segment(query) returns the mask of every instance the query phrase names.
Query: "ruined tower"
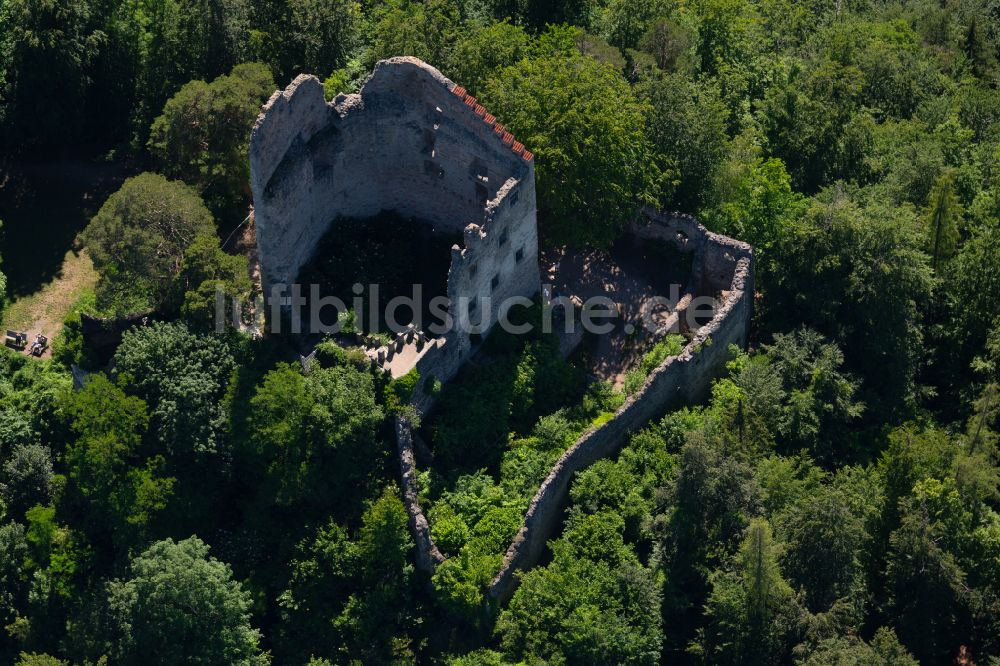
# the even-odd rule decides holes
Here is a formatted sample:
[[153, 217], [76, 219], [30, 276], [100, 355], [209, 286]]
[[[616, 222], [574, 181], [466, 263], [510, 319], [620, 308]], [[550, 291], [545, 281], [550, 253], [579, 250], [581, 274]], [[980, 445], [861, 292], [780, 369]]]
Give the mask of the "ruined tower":
[[[369, 218], [389, 209], [407, 217], [428, 220], [444, 232], [462, 234], [464, 247], [452, 247], [447, 290], [453, 309], [460, 298], [488, 299], [487, 310], [476, 315], [496, 323], [500, 302], [512, 296], [532, 297], [539, 289], [538, 249], [533, 155], [466, 91], [420, 60], [409, 56], [380, 61], [358, 94], [340, 95], [327, 104], [321, 82], [313, 76], [300, 75], [283, 91], [277, 91], [264, 106], [252, 132], [250, 147], [251, 180], [259, 256], [265, 293], [274, 285], [292, 283], [336, 218]], [[414, 363], [422, 375], [431, 373], [438, 379], [449, 379], [472, 351], [468, 334], [452, 333], [425, 346]]]

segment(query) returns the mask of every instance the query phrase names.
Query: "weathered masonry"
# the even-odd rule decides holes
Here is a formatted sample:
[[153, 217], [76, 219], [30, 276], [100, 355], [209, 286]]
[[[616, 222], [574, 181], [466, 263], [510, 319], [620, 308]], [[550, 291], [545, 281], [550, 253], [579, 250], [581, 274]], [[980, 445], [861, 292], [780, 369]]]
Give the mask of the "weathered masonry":
[[[511, 296], [532, 297], [539, 289], [538, 251], [533, 156], [475, 99], [428, 64], [408, 56], [380, 61], [358, 94], [340, 95], [327, 104], [321, 82], [313, 76], [301, 75], [267, 102], [253, 129], [250, 146], [251, 178], [263, 286], [267, 295], [275, 285], [292, 284], [334, 219], [371, 217], [386, 209], [431, 222], [444, 233], [463, 234], [465, 247], [453, 246], [448, 277], [449, 314], [457, 319], [459, 302], [470, 302], [468, 320], [496, 323], [500, 302]], [[400, 338], [393, 344], [371, 353], [374, 360], [398, 377], [414, 367], [426, 378], [448, 380], [472, 353], [468, 332], [455, 331], [433, 340], [417, 332]]]
[[[729, 346], [745, 347], [753, 308], [753, 250], [748, 244], [710, 232], [689, 215], [660, 213], [645, 208], [640, 213], [640, 221], [629, 230], [640, 239], [657, 239], [670, 242], [681, 252], [693, 254], [692, 267], [686, 293], [697, 296], [712, 296], [719, 301], [710, 321], [693, 332], [693, 337], [679, 355], [668, 358], [650, 373], [640, 390], [625, 401], [611, 420], [583, 434], [556, 462], [532, 499], [520, 529], [507, 550], [500, 570], [489, 588], [488, 595], [492, 602], [505, 603], [513, 593], [517, 583], [516, 572], [530, 568], [541, 558], [547, 543], [560, 524], [562, 512], [573, 476], [599, 460], [617, 454], [630, 435], [667, 410], [705, 399], [709, 393], [712, 380], [720, 374], [729, 358]], [[685, 314], [678, 306], [677, 315]]]
[[[252, 132], [250, 152], [258, 247], [264, 288], [293, 283], [334, 219], [370, 217], [389, 209], [406, 217], [427, 220], [446, 233], [462, 233], [464, 247], [452, 246], [447, 284], [450, 317], [458, 320], [470, 300], [481, 305], [468, 307], [472, 322], [489, 321], [480, 332], [483, 336], [497, 319], [501, 302], [515, 296], [532, 297], [540, 288], [533, 156], [472, 97], [433, 68], [412, 57], [380, 61], [360, 92], [325, 103], [322, 86], [316, 77], [301, 76], [269, 99]], [[628, 232], [640, 241], [666, 241], [692, 258], [685, 296], [711, 296], [716, 303], [709, 321], [690, 330], [691, 339], [679, 355], [666, 359], [608, 421], [588, 431], [563, 453], [538, 489], [486, 595], [492, 604], [504, 604], [516, 588], [518, 572], [537, 564], [559, 524], [572, 476], [602, 458], [615, 455], [629, 435], [668, 409], [703, 398], [726, 362], [729, 345], [745, 346], [753, 305], [753, 251], [749, 245], [708, 231], [690, 216], [642, 209]], [[397, 377], [416, 367], [422, 378], [413, 399], [418, 409], [425, 412], [433, 398], [425, 391], [428, 380], [449, 380], [474, 351], [468, 330], [460, 327], [435, 339], [410, 328], [389, 345], [369, 352], [372, 361]], [[418, 501], [417, 471], [409, 422], [399, 417], [396, 427], [403, 495], [416, 545], [417, 567], [429, 575], [443, 560]], [[674, 310], [681, 317], [691, 298], [684, 298]]]
[[[709, 231], [690, 215], [663, 213], [643, 208], [628, 232], [641, 241], [667, 241], [682, 253], [691, 255], [691, 270], [684, 293], [691, 296], [708, 296], [717, 301], [710, 320], [691, 331], [692, 337], [679, 355], [667, 358], [649, 374], [640, 390], [625, 401], [610, 420], [586, 432], [561, 455], [532, 498], [520, 528], [506, 551], [500, 568], [486, 592], [490, 605], [503, 605], [511, 597], [518, 583], [517, 572], [530, 569], [543, 557], [547, 542], [558, 533], [572, 477], [599, 460], [616, 455], [631, 434], [669, 409], [706, 399], [713, 379], [721, 373], [730, 357], [729, 347], [745, 347], [754, 306], [753, 251], [750, 245]], [[396, 423], [404, 494], [417, 551], [416, 564], [420, 570], [430, 575], [445, 559], [433, 542], [429, 525], [420, 507], [411, 433], [406, 421]], [[685, 316], [686, 299], [681, 299], [674, 313], [679, 317]]]

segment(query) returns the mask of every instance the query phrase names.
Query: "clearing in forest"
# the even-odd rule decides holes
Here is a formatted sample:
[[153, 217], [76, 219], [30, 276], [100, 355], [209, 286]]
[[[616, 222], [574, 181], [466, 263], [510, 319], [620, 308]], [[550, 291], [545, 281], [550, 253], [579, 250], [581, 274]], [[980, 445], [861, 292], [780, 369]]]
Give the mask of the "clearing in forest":
[[52, 279], [35, 292], [16, 299], [8, 306], [3, 318], [3, 328], [25, 331], [29, 334], [29, 340], [33, 340], [36, 334], [41, 333], [49, 338], [50, 344], [43, 357], [51, 356], [51, 342], [59, 334], [64, 320], [78, 301], [86, 292], [94, 289], [98, 277], [90, 258], [85, 250], [72, 249], [65, 254], [61, 267]]

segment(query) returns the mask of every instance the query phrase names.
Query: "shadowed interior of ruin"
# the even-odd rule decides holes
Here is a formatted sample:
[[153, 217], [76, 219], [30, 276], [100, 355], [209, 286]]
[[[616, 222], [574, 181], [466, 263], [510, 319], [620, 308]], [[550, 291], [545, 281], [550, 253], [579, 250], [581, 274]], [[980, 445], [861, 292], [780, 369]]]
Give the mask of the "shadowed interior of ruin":
[[[391, 332], [386, 317], [386, 305], [396, 296], [411, 297], [420, 304], [418, 313], [406, 304], [395, 309], [395, 323], [402, 327], [414, 322], [420, 322], [424, 331], [434, 320], [429, 305], [436, 296], [446, 296], [452, 245], [462, 242], [460, 235], [446, 232], [431, 222], [414, 218], [406, 218], [394, 211], [384, 211], [378, 215], [368, 218], [339, 218], [334, 220], [318, 244], [312, 259], [299, 271], [299, 282], [308, 299], [309, 284], [320, 285], [320, 297], [337, 296], [350, 309], [357, 295], [351, 287], [361, 283], [364, 307], [370, 308], [374, 300], [371, 296], [372, 285], [378, 285], [376, 296], [378, 304], [377, 329], [372, 330], [370, 314], [364, 313], [356, 320], [365, 332]], [[328, 326], [334, 323], [334, 307], [324, 307], [320, 313], [321, 321]], [[304, 322], [311, 321], [311, 309], [315, 304], [310, 303], [307, 308], [308, 315]]]
[[[360, 341], [373, 364], [398, 378], [412, 370], [447, 382], [474, 351], [469, 333], [457, 326], [429, 342], [430, 325], [448, 317], [444, 308], [427, 308], [435, 296], [446, 294], [459, 305], [463, 299], [480, 299], [482, 322], [495, 323], [504, 298], [533, 296], [539, 288], [533, 155], [471, 95], [430, 66], [412, 57], [381, 60], [358, 93], [338, 95], [328, 103], [320, 79], [303, 74], [268, 100], [251, 133], [250, 165], [262, 285], [266, 294], [294, 282], [317, 282], [350, 306], [355, 295], [350, 287], [357, 283], [380, 283], [379, 307], [404, 294], [421, 303], [416, 314], [400, 311], [393, 322], [398, 333], [389, 338], [367, 335]], [[380, 217], [393, 210], [401, 220], [430, 220], [434, 226], [417, 223], [382, 225], [371, 220]], [[378, 324], [362, 319], [363, 328], [387, 333], [383, 316]], [[417, 387], [414, 402], [433, 400]], [[414, 299], [412, 284], [422, 284], [422, 293]], [[399, 330], [407, 321], [415, 319], [416, 327]]]
[[[620, 387], [624, 382], [627, 371], [637, 366], [646, 352], [666, 336], [666, 331], [650, 330], [644, 322], [643, 312], [647, 310], [650, 326], [662, 326], [691, 337], [694, 331], [685, 326], [674, 326], [670, 317], [673, 308], [661, 306], [649, 308], [649, 299], [666, 298], [676, 305], [686, 295], [691, 297], [693, 253], [678, 250], [672, 242], [660, 238], [642, 239], [628, 233], [607, 250], [570, 251], [566, 248], [548, 249], [541, 257], [545, 285], [550, 285], [552, 298], [567, 297], [578, 305], [596, 297], [608, 298], [616, 304], [617, 311], [611, 320], [615, 327], [610, 333], [586, 337], [589, 370], [594, 376]], [[696, 322], [700, 328], [712, 318], [709, 313]]]

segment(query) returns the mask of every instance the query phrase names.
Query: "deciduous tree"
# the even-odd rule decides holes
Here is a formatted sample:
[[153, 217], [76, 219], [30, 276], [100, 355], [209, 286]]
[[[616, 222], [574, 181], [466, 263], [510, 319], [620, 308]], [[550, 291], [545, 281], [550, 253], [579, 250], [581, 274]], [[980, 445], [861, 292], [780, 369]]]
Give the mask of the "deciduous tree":
[[651, 571], [639, 564], [632, 550], [622, 542], [620, 517], [605, 525], [610, 516], [597, 515], [576, 524], [562, 540], [554, 545], [554, 562], [534, 569], [524, 576], [508, 607], [500, 616], [497, 627], [505, 652], [519, 659], [532, 658], [576, 664], [657, 664], [662, 636], [660, 612], [660, 592]]
[[47, 504], [52, 500], [53, 486], [53, 470], [51, 453], [48, 448], [39, 444], [23, 444], [13, 448], [0, 473], [0, 496], [7, 505], [7, 514], [13, 517], [21, 517], [28, 508], [38, 504]]
[[[162, 474], [162, 459], [143, 456], [139, 446], [150, 422], [145, 403], [137, 397], [128, 396], [101, 373], [91, 377], [84, 388], [67, 398], [66, 410], [72, 419], [72, 428], [77, 438], [67, 446], [65, 460], [71, 483], [71, 501], [79, 501], [78, 509], [86, 516], [85, 529], [92, 539], [103, 547], [109, 547], [108, 534], [113, 545], [125, 549], [142, 536], [149, 521], [166, 506], [174, 481]], [[105, 551], [100, 554], [105, 558], [112, 553]]]
[[395, 56], [415, 56], [431, 64], [446, 64], [451, 50], [460, 31], [458, 8], [453, 0], [429, 0], [425, 2], [412, 0], [389, 0], [378, 11], [373, 43], [368, 58], [372, 65], [378, 60]]
[[525, 60], [490, 80], [483, 89], [483, 102], [527, 148], [535, 153], [541, 232], [551, 244], [608, 246], [616, 239], [639, 205], [656, 203], [663, 183], [653, 164], [651, 147], [643, 129], [647, 106], [638, 101], [622, 75], [611, 66], [580, 55]]
[[713, 175], [725, 156], [728, 139], [726, 132], [728, 111], [722, 102], [717, 89], [710, 84], [696, 84], [679, 75], [664, 75], [648, 82], [639, 87], [641, 97], [649, 102], [647, 129], [654, 150], [667, 167], [677, 172], [679, 181], [668, 205], [685, 211], [697, 211], [705, 203]]
[[266, 375], [253, 397], [251, 421], [258, 448], [268, 468], [269, 491], [280, 505], [293, 506], [299, 503], [315, 506], [335, 498], [357, 501], [357, 493], [364, 493], [373, 478], [377, 478], [383, 455], [377, 430], [384, 416], [382, 408], [376, 404], [374, 384], [370, 374], [349, 366], [315, 369], [305, 377], [296, 366], [281, 364]]
[[137, 80], [137, 102], [134, 112], [136, 135], [144, 143], [150, 123], [170, 97], [189, 81], [213, 79], [227, 72], [244, 59], [249, 41], [249, 3], [245, 0], [150, 0], [125, 5], [132, 12], [124, 17], [138, 42], [139, 66]]
[[0, 8], [0, 83], [4, 83], [0, 98], [0, 126], [4, 140], [11, 145], [36, 143], [49, 144], [69, 138], [84, 127], [87, 118], [84, 105], [90, 81], [89, 66], [107, 37], [100, 27], [97, 3], [86, 0], [7, 0]]
[[446, 71], [450, 78], [457, 82], [474, 94], [478, 95], [487, 81], [508, 66], [512, 66], [528, 55], [530, 44], [529, 36], [522, 27], [503, 21], [483, 27], [468, 30], [460, 36], [450, 54]]
[[775, 262], [783, 268], [770, 274], [765, 290], [773, 322], [804, 323], [829, 337], [845, 351], [846, 368], [864, 380], [858, 396], [867, 406], [867, 413], [877, 418], [910, 405], [917, 395], [916, 377], [924, 352], [924, 332], [920, 305], [929, 303], [934, 280], [914, 212], [856, 198], [838, 187], [813, 200], [804, 216], [781, 239], [774, 251]]
[[[218, 238], [213, 234], [198, 236], [186, 250], [179, 278], [179, 287], [184, 293], [181, 314], [191, 327], [203, 330], [218, 330], [218, 318], [220, 311], [226, 320], [222, 323], [226, 326], [232, 325], [235, 318], [238, 322], [248, 310], [253, 285], [249, 277], [246, 257], [241, 255], [229, 255], [221, 249]], [[222, 308], [218, 308], [219, 293], [225, 301]]]
[[260, 632], [250, 626], [251, 597], [233, 577], [231, 567], [209, 555], [209, 547], [195, 536], [178, 542], [169, 539], [157, 542], [131, 560], [128, 576], [108, 582], [108, 607], [112, 618], [109, 645], [116, 662], [125, 665], [141, 665], [153, 662], [166, 665], [197, 664], [225, 666], [263, 666], [271, 661], [259, 648]]
[[225, 340], [215, 335], [192, 333], [183, 323], [155, 323], [149, 326], [132, 329], [126, 333], [115, 355], [116, 372], [126, 378], [125, 387], [149, 404], [152, 432], [157, 444], [156, 453], [164, 454], [172, 465], [183, 466], [207, 455], [224, 453], [221, 431], [226, 416], [222, 400], [236, 365], [233, 355]]
[[280, 629], [284, 644], [295, 651], [298, 658], [304, 661], [310, 655], [330, 655], [347, 654], [366, 663], [387, 663], [404, 660], [406, 653], [404, 636], [412, 619], [409, 609], [412, 568], [410, 552], [413, 545], [408, 526], [408, 516], [395, 488], [390, 487], [363, 512], [361, 529], [352, 541], [345, 529], [333, 523], [319, 530], [314, 539], [300, 544], [298, 557], [293, 561], [290, 587], [281, 595], [279, 603], [282, 614]]
[[197, 235], [215, 233], [212, 217], [197, 194], [181, 182], [168, 180], [159, 174], [145, 173], [127, 180], [118, 191], [111, 195], [84, 231], [83, 240], [101, 277], [97, 289], [99, 309], [116, 314], [134, 314], [169, 305], [177, 299], [174, 290], [176, 276], [181, 269], [185, 251]]
[[273, 33], [267, 32], [271, 42], [270, 46], [276, 53], [278, 68], [284, 78], [289, 80], [299, 73], [308, 73], [324, 77], [345, 66], [362, 36], [359, 32], [363, 29], [361, 4], [353, 0], [288, 0], [282, 16], [282, 22]]

